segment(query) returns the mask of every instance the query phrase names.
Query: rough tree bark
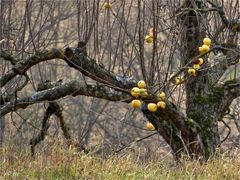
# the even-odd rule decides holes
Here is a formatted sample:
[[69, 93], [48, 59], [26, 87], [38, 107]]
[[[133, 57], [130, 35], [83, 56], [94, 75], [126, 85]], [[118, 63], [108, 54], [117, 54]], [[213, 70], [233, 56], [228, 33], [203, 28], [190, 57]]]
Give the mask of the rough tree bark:
[[[206, 69], [197, 73], [197, 76], [189, 79], [185, 84], [186, 90], [186, 110], [187, 118], [191, 119], [198, 124], [199, 128], [199, 138], [200, 143], [198, 145], [197, 154], [208, 158], [210, 154], [214, 153], [218, 145], [220, 145], [220, 137], [218, 133], [218, 114], [216, 114], [216, 108], [217, 108], [215, 104], [203, 103], [197, 99], [200, 97], [206, 95], [213, 90], [213, 85], [210, 81], [208, 70], [210, 65], [205, 63], [202, 67]], [[183, 34], [182, 35], [181, 43], [186, 51], [185, 52], [185, 59], [182, 60], [184, 65], [188, 63], [192, 59], [199, 55], [198, 47], [202, 45], [204, 37], [206, 37], [206, 31], [204, 28], [204, 22], [207, 17], [207, 13], [203, 13], [197, 10], [205, 9], [204, 1], [192, 1], [188, 0], [183, 8], [189, 9], [182, 17]], [[206, 55], [202, 58], [207, 59]]]

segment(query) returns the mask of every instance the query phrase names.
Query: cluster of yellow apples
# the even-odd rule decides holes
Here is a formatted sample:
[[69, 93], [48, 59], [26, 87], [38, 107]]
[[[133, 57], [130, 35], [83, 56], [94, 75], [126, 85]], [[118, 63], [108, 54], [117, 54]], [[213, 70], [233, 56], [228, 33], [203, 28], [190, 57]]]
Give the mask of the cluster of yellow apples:
[[146, 83], [142, 80], [138, 82], [137, 85], [139, 87], [135, 87], [131, 89], [131, 95], [136, 98], [138, 98], [133, 100], [132, 99], [131, 106], [136, 109], [141, 107], [142, 104], [140, 100], [138, 99], [142, 97], [142, 98], [146, 98], [148, 95], [148, 93], [146, 87]]
[[[203, 58], [198, 58], [198, 59], [194, 61], [194, 65], [190, 68], [188, 70], [188, 74], [191, 76], [196, 76], [196, 71], [198, 71], [201, 67], [201, 66], [204, 62]], [[211, 39], [209, 38], [204, 38], [203, 40], [203, 44], [200, 48], [199, 46], [199, 53], [202, 54], [203, 54], [209, 51], [211, 44]]]
[[149, 103], [147, 106], [148, 110], [151, 112], [156, 112], [158, 108], [161, 109], [165, 109], [166, 107], [166, 105], [165, 100], [166, 96], [164, 92], [160, 92], [158, 96], [158, 100], [157, 104], [155, 103]]
[[[132, 88], [131, 93], [132, 96], [136, 98], [137, 99], [132, 100], [131, 105], [132, 107], [136, 109], [141, 107], [142, 106], [142, 102], [141, 102], [140, 98], [144, 98], [148, 97], [148, 93], [146, 87], [146, 83], [142, 80], [137, 83], [138, 87], [136, 87]], [[156, 112], [158, 108], [163, 109], [165, 109], [166, 105], [165, 100], [166, 96], [164, 92], [160, 92], [158, 96], [158, 100], [159, 100], [157, 104], [155, 103], [148, 103], [147, 107], [150, 112]]]
[[137, 85], [139, 87], [136, 87], [132, 88], [131, 93], [132, 96], [136, 98], [141, 97], [142, 97], [146, 98], [148, 95], [148, 93], [146, 87], [146, 83], [142, 80], [138, 82]]
[[188, 70], [188, 74], [191, 76], [196, 76], [196, 72], [201, 68], [201, 66], [204, 62], [203, 58], [198, 58], [198, 59], [194, 61], [194, 65], [190, 68]]
[[[148, 92], [146, 88], [146, 84], [143, 80], [139, 80], [137, 84], [137, 87], [133, 87], [131, 90], [131, 95], [137, 99], [132, 100], [131, 102], [131, 106], [136, 109], [140, 108], [142, 105], [141, 98], [145, 98], [148, 97]], [[158, 100], [159, 100], [157, 104], [153, 103], [148, 103], [147, 108], [150, 112], [156, 112], [157, 110], [157, 108], [164, 109], [165, 109], [166, 106], [165, 101], [166, 96], [164, 92], [160, 92], [158, 96]], [[152, 123], [148, 122], [147, 122], [145, 126], [147, 130], [153, 131], [155, 128]]]
[[206, 38], [203, 39], [203, 44], [200, 48], [199, 46], [199, 53], [202, 54], [203, 54], [209, 51], [210, 49], [211, 43], [211, 39], [206, 37]]
[[153, 43], [154, 39], [154, 35], [153, 28], [150, 28], [149, 31], [148, 35], [145, 36], [145, 42], [148, 43]]

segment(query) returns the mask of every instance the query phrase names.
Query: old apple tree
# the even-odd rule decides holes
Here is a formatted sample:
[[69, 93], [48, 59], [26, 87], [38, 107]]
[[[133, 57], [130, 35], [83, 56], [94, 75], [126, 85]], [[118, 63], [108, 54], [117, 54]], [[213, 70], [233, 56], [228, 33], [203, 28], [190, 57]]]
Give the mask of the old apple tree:
[[[239, 0], [222, 1], [198, 0], [156, 0], [146, 1], [142, 0], [104, 1], [43, 1], [33, 2], [28, 0], [24, 2], [0, 1], [1, 9], [0, 33], [1, 47], [0, 55], [1, 59], [1, 72], [0, 83], [1, 89], [0, 128], [0, 139], [2, 143], [7, 121], [15, 124], [14, 114], [23, 115], [31, 111], [31, 106], [44, 103], [45, 107], [35, 109], [34, 113], [38, 112], [42, 116], [34, 115], [34, 119], [38, 119], [42, 124], [38, 130], [38, 135], [33, 138], [30, 143], [33, 147], [44, 138], [49, 126], [48, 121], [51, 115], [55, 114], [59, 121], [64, 135], [69, 144], [73, 143], [83, 149], [81, 143], [75, 142], [64, 119], [63, 112], [65, 108], [67, 116], [72, 113], [80, 117], [79, 110], [69, 113], [67, 109], [75, 103], [64, 104], [65, 100], [71, 97], [73, 103], [75, 98], [84, 96], [113, 101], [114, 107], [120, 104], [132, 112], [142, 113], [146, 121], [151, 122], [157, 132], [171, 148], [176, 159], [185, 154], [193, 158], [207, 159], [221, 147], [221, 143], [224, 139], [220, 138], [219, 125], [228, 126], [223, 119], [230, 114], [239, 114], [238, 99], [240, 92], [239, 61], [240, 57], [240, 23]], [[131, 88], [136, 87], [139, 80], [143, 80], [146, 84], [147, 95], [143, 97], [132, 97]], [[160, 108], [153, 112], [149, 111], [148, 104], [159, 102], [158, 96], [159, 92], [164, 92], [166, 96], [164, 100], [166, 107]], [[136, 98], [140, 100], [141, 106], [139, 110], [134, 110], [127, 104]], [[86, 104], [79, 101], [74, 104], [81, 109], [86, 108]], [[90, 131], [94, 123], [91, 118], [87, 118]], [[91, 108], [92, 112], [105, 105], [96, 105]], [[121, 111], [115, 108], [114, 113], [121, 113]], [[17, 2], [22, 8], [16, 8]]]

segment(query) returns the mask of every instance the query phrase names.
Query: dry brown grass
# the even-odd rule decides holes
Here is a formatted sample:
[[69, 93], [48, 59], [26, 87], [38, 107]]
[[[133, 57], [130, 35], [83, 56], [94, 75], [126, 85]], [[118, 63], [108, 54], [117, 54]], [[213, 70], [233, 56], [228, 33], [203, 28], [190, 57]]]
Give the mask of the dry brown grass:
[[91, 153], [87, 155], [78, 153], [73, 149], [65, 150], [57, 145], [56, 145], [47, 153], [39, 153], [34, 160], [30, 158], [30, 153], [23, 150], [16, 149], [9, 146], [2, 149], [1, 156], [1, 160], [0, 179], [41, 179], [39, 178], [48, 179], [77, 179], [81, 178], [92, 179], [239, 179], [240, 175], [240, 159], [237, 153], [230, 156], [225, 154], [215, 157], [206, 164], [200, 165], [198, 161], [190, 161], [186, 158], [180, 165], [174, 165], [173, 161], [169, 158], [161, 159], [156, 157], [145, 163], [141, 163], [132, 156], [128, 155], [120, 157], [116, 155], [104, 159]]

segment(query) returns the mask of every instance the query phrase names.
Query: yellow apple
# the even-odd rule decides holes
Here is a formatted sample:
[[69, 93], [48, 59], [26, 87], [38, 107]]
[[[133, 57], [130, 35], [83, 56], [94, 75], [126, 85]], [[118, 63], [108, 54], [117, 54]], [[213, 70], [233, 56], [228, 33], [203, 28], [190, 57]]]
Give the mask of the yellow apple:
[[209, 46], [204, 44], [205, 45], [202, 45], [203, 50], [206, 52], [208, 52], [210, 48]]
[[194, 64], [193, 67], [195, 70], [199, 70], [201, 68], [199, 64]]
[[[204, 44], [204, 46], [203, 44], [200, 48], [199, 46], [200, 49], [199, 50], [200, 53], [205, 53], [209, 51], [210, 49], [210, 47], [209, 46]], [[201, 48], [201, 52], [200, 50]]]
[[142, 80], [137, 83], [137, 84], [140, 89], [143, 88], [147, 87], [146, 86], [146, 83]]
[[208, 52], [210, 49], [210, 47], [209, 46], [204, 44], [205, 45], [203, 45], [200, 47], [199, 48], [200, 55], [201, 54]]
[[166, 107], [166, 103], [164, 101], [160, 101], [157, 103], [157, 107], [161, 109], [165, 109]]
[[204, 62], [203, 58], [199, 58], [198, 61], [198, 63], [196, 64], [202, 65]]
[[131, 94], [132, 96], [136, 98], [140, 96], [140, 89], [138, 87], [134, 87], [133, 89], [132, 87]]
[[136, 99], [131, 101], [131, 106], [136, 109], [141, 107], [142, 104], [140, 100]]
[[189, 68], [188, 70], [188, 74], [191, 76], [196, 76], [196, 70], [193, 68]]
[[157, 110], [157, 105], [154, 103], [149, 103], [147, 107], [150, 112], [156, 112]]
[[147, 130], [151, 130], [151, 131], [155, 129], [152, 123], [148, 122], [146, 124], [146, 128]]
[[165, 100], [166, 96], [167, 95], [163, 92], [160, 92], [159, 95], [159, 99], [161, 100]]
[[203, 41], [204, 45], [210, 46], [211, 44], [211, 39], [209, 38], [204, 38]]
[[202, 46], [198, 48], [200, 54], [203, 54], [204, 52], [204, 50]]

